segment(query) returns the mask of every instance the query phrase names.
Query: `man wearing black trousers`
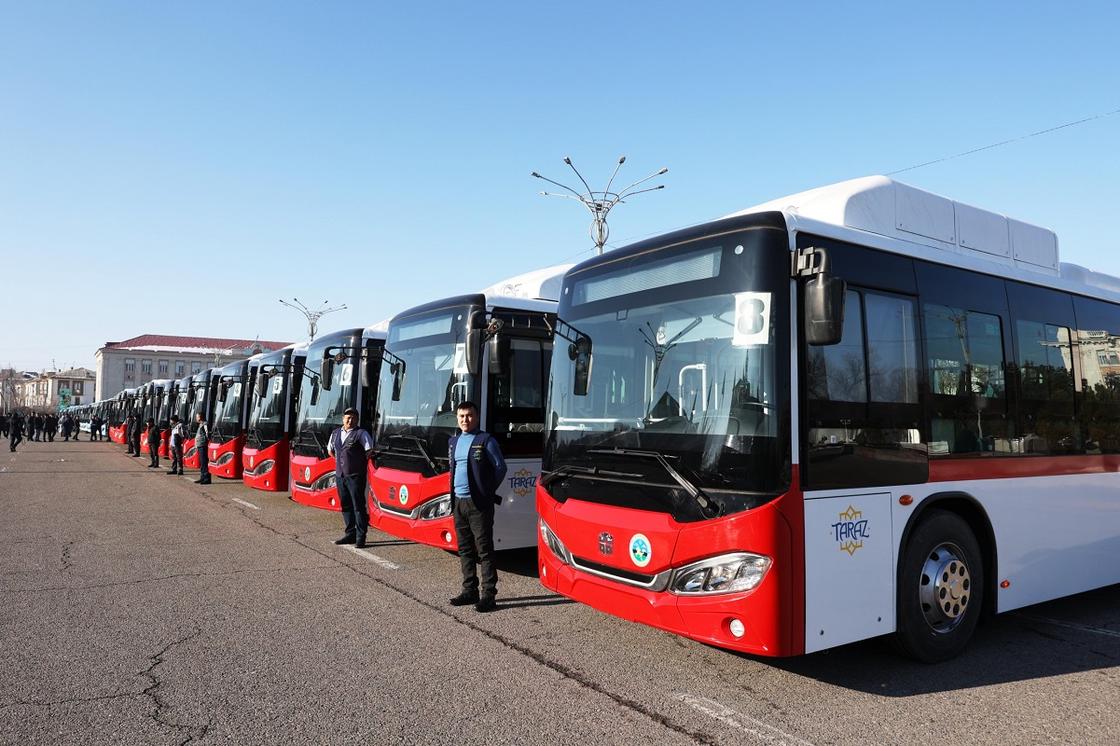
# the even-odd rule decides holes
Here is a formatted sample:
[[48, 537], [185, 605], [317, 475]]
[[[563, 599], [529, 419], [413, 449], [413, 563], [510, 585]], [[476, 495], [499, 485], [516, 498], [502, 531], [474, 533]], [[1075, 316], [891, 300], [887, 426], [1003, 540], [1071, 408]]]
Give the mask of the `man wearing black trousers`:
[[209, 461], [208, 449], [209, 429], [203, 415], [200, 411], [196, 416], [197, 427], [195, 437], [195, 447], [199, 459], [200, 471], [200, 478], [194, 483], [205, 485], [211, 484], [211, 478], [208, 467]]
[[[457, 421], [461, 431], [449, 440], [449, 467], [454, 523], [461, 561], [462, 591], [448, 602], [454, 606], [473, 604], [478, 612], [494, 611], [497, 583], [497, 572], [494, 564], [493, 533], [494, 512], [501, 499], [497, 492], [505, 477], [507, 468], [497, 441], [478, 427], [479, 410], [473, 402], [465, 401], [456, 407]], [[475, 572], [478, 564], [481, 576], [481, 589], [479, 575]]]
[[334, 430], [328, 442], [328, 454], [336, 456], [336, 484], [343, 516], [345, 534], [335, 544], [354, 544], [358, 548], [365, 548], [369, 520], [366, 496], [367, 461], [374, 447], [373, 439], [367, 431], [358, 427], [358, 411], [349, 407], [344, 413], [342, 427]]
[[159, 468], [159, 450], [161, 442], [160, 430], [152, 418], [148, 418], [146, 425], [146, 429], [148, 441], [150, 462], [147, 468]]

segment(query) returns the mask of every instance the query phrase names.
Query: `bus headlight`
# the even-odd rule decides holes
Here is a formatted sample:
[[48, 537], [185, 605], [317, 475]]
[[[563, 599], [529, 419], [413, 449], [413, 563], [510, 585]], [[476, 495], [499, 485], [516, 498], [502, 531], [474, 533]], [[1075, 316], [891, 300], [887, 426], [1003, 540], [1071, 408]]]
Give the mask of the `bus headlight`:
[[570, 556], [567, 549], [564, 545], [543, 520], [539, 520], [539, 528], [541, 536], [545, 543], [553, 554], [559, 559], [566, 564], [570, 564]]
[[752, 553], [740, 552], [706, 559], [676, 569], [668, 589], [673, 593], [681, 595], [721, 594], [753, 590], [761, 582], [772, 562], [769, 557]]
[[451, 514], [452, 510], [451, 498], [450, 493], [429, 501], [420, 508], [418, 514], [419, 520], [433, 520], [445, 517]]
[[223, 466], [229, 463], [234, 460], [235, 454], [231, 451], [223, 454], [214, 462], [216, 466]]
[[319, 491], [334, 488], [336, 481], [336, 474], [332, 471], [321, 476], [312, 483], [311, 488], [312, 491]]

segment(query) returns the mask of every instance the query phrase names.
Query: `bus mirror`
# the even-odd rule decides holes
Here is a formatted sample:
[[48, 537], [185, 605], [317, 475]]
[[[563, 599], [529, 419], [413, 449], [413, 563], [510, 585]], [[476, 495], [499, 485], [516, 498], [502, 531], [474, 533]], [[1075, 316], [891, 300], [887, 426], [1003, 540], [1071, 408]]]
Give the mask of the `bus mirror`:
[[491, 375], [503, 375], [505, 368], [505, 363], [509, 356], [510, 344], [509, 338], [501, 334], [496, 334], [488, 339], [488, 370]]
[[312, 385], [310, 395], [310, 406], [315, 406], [318, 402], [320, 390], [319, 379], [314, 377], [312, 380]]
[[806, 342], [810, 345], [823, 346], [838, 344], [842, 339], [846, 285], [844, 279], [833, 277], [823, 271], [811, 277], [806, 283], [804, 290], [804, 318]]
[[225, 382], [219, 383], [218, 392], [218, 402], [225, 404], [227, 397], [227, 392], [228, 388]]
[[390, 370], [392, 377], [392, 388], [391, 397], [392, 401], [400, 401], [403, 386], [404, 372], [404, 366], [400, 363], [390, 363]]
[[333, 378], [334, 364], [334, 359], [328, 356], [321, 360], [319, 380], [319, 386], [324, 390], [330, 391], [331, 386], [331, 379]]
[[267, 389], [269, 378], [267, 371], [261, 370], [258, 374], [255, 384], [256, 391], [258, 396], [263, 398]]
[[481, 329], [470, 328], [467, 333], [464, 355], [464, 361], [467, 371], [471, 375], [478, 375], [480, 364], [479, 358], [481, 337]]
[[569, 358], [574, 361], [573, 395], [580, 396], [587, 396], [592, 364], [592, 346], [591, 339], [585, 336], [578, 338], [576, 342], [569, 344]]

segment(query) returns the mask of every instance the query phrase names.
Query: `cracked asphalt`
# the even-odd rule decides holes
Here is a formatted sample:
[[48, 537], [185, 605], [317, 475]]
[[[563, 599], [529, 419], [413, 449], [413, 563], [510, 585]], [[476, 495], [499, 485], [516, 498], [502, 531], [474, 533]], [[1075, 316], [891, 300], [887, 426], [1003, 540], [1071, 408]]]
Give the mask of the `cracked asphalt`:
[[537, 584], [533, 551], [501, 555], [499, 610], [487, 616], [445, 605], [457, 590], [458, 562], [447, 553], [371, 532], [368, 555], [334, 546], [341, 518], [227, 481], [205, 487], [149, 469], [110, 443], [22, 444], [17, 454], [0, 457], [0, 718], [0, 743], [425, 743], [489, 744], [582, 743], [1116, 743], [1120, 727], [1120, 587], [1116, 586], [998, 617], [982, 626], [971, 648], [958, 660], [932, 667], [899, 659], [878, 639], [792, 660], [767, 660], [735, 655], [604, 615], [551, 594]]

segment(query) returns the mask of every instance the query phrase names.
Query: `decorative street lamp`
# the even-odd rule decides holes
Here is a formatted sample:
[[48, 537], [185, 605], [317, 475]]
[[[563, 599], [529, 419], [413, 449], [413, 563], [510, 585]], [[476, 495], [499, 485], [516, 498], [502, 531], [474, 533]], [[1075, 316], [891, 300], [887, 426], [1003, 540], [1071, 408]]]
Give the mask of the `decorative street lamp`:
[[298, 298], [293, 298], [293, 302], [289, 302], [279, 298], [279, 302], [283, 305], [296, 310], [305, 316], [308, 326], [308, 334], [310, 342], [314, 340], [317, 332], [317, 325], [320, 318], [328, 313], [348, 309], [345, 304], [336, 307], [326, 308], [328, 301], [324, 300], [320, 308], [313, 310], [304, 305]]
[[614, 206], [637, 194], [663, 189], [665, 185], [661, 185], [640, 189], [635, 188], [654, 178], [667, 173], [668, 169], [663, 168], [617, 192], [610, 191], [612, 184], [626, 158], [622, 156], [618, 160], [614, 171], [604, 190], [595, 192], [573, 164], [570, 157], [564, 157], [563, 162], [573, 170], [587, 191], [582, 193], [563, 184], [543, 176], [534, 170], [530, 176], [544, 180], [565, 190], [571, 194], [560, 194], [541, 191], [541, 196], [552, 196], [578, 200], [592, 213], [591, 235], [599, 255], [603, 253], [603, 248], [609, 236], [609, 227], [607, 223], [607, 215]]

